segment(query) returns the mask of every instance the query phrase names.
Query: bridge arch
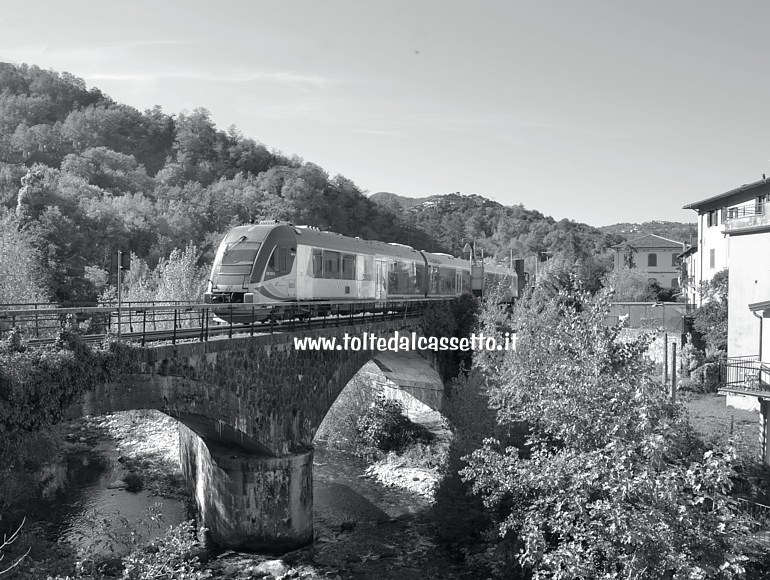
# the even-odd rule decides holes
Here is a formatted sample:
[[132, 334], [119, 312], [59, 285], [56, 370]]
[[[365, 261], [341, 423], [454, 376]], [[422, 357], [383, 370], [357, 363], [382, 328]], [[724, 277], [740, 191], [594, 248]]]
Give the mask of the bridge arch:
[[343, 388], [374, 355], [368, 350], [303, 350], [295, 348], [294, 338], [335, 338], [341, 345], [344, 334], [363, 336], [364, 331], [386, 338], [396, 333], [419, 332], [417, 319], [406, 319], [307, 331], [142, 347], [137, 368], [87, 392], [69, 409], [68, 416], [93, 415], [132, 409], [157, 409], [179, 420], [181, 468], [194, 494], [202, 525], [209, 529], [212, 539], [223, 547], [246, 550], [286, 550], [312, 541], [312, 443], [316, 430]]

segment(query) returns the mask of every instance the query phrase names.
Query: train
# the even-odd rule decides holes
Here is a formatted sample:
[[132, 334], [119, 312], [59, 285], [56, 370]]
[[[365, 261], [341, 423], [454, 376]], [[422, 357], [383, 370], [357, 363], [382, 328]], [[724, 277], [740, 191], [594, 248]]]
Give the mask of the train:
[[[496, 265], [472, 266], [469, 261], [445, 254], [417, 250], [407, 245], [353, 238], [307, 226], [298, 226], [286, 222], [266, 221], [234, 227], [227, 233], [217, 249], [204, 299], [205, 304], [222, 305], [221, 311], [230, 313], [231, 321], [234, 312], [247, 322], [257, 319], [261, 321], [291, 317], [304, 318], [341, 310], [347, 311], [358, 305], [361, 310], [387, 302], [416, 300], [476, 293], [495, 284], [502, 289], [502, 301], [511, 301], [518, 296], [523, 273]], [[235, 304], [252, 305], [252, 309], [227, 307]]]

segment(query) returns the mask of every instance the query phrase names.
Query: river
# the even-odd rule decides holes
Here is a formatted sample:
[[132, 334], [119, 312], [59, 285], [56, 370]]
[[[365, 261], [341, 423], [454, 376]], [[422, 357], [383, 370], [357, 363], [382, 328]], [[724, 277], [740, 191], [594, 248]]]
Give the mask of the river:
[[[67, 425], [68, 437], [81, 443], [65, 454], [63, 472], [50, 479], [57, 482], [48, 498], [30, 510], [30, 525], [75, 558], [87, 561], [112, 558], [114, 563], [133, 546], [141, 545], [170, 525], [192, 518], [186, 502], [176, 492], [177, 499], [155, 495], [161, 488], [146, 481], [147, 490], [128, 492], [122, 480], [134, 463], [126, 459], [131, 445], [158, 461], [164, 461], [178, 453], [175, 423], [163, 415], [144, 414], [116, 421], [112, 415]], [[314, 458], [314, 520], [315, 540], [312, 545], [283, 556], [281, 563], [284, 571], [294, 570], [294, 578], [420, 578], [472, 578], [473, 573], [457, 562], [437, 543], [430, 515], [431, 502], [418, 494], [392, 487], [385, 487], [366, 473], [368, 465], [350, 453], [317, 446]], [[213, 552], [207, 565], [216, 578], [236, 578], [270, 556]], [[65, 574], [68, 570], [52, 570], [50, 561], [18, 576], [36, 578], [40, 572]], [[43, 557], [32, 553], [32, 560]]]

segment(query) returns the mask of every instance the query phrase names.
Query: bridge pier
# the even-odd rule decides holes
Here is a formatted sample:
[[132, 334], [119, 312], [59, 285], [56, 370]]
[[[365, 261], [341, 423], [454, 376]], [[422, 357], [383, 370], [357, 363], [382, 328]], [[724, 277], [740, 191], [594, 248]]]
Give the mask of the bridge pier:
[[193, 492], [200, 519], [200, 524], [209, 530], [210, 538], [220, 546], [234, 550], [284, 552], [307, 544], [313, 540], [312, 507], [313, 502], [312, 483], [313, 450], [282, 457], [273, 457], [233, 448], [232, 444], [203, 439], [184, 425], [180, 425], [180, 455], [182, 471]]

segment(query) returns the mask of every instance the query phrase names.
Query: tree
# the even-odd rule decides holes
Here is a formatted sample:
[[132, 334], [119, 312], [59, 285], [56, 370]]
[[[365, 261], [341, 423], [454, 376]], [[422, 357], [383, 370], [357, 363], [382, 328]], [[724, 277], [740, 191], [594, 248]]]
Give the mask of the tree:
[[43, 280], [40, 256], [26, 232], [20, 231], [17, 219], [9, 212], [0, 210], [0, 303], [20, 303], [47, 302], [47, 297]]
[[623, 248], [623, 261], [625, 268], [632, 269], [636, 267], [635, 260], [636, 248], [630, 244], [626, 244]]
[[[477, 353], [476, 367], [486, 378], [488, 394], [500, 425], [512, 429], [522, 421], [530, 426], [526, 444], [518, 447], [489, 440], [469, 457], [463, 474], [496, 517], [499, 536], [517, 538], [509, 553], [536, 579], [615, 578], [649, 579], [670, 578], [740, 578], [752, 543], [748, 517], [739, 513], [730, 495], [734, 456], [731, 450], [710, 449], [694, 435], [680, 409], [669, 402], [662, 387], [651, 377], [650, 366], [644, 357], [650, 338], [645, 336], [628, 342], [619, 341], [620, 326], [607, 327], [604, 320], [609, 310], [608, 292], [592, 296], [562, 276], [554, 276], [547, 287], [538, 283], [532, 294], [518, 303], [507, 325], [516, 329], [517, 347], [515, 351]], [[502, 339], [499, 310], [489, 302], [482, 317], [484, 334]]]
[[602, 284], [605, 288], [612, 289], [614, 292], [613, 300], [617, 301], [640, 302], [657, 301], [657, 295], [646, 275], [634, 268], [632, 269], [626, 267], [620, 270], [613, 270], [604, 276]]
[[704, 338], [707, 348], [725, 354], [727, 350], [728, 324], [728, 302], [729, 274], [728, 270], [724, 269], [714, 275], [710, 281], [703, 282], [701, 286], [701, 292], [703, 299], [703, 305], [694, 312], [694, 327]]

